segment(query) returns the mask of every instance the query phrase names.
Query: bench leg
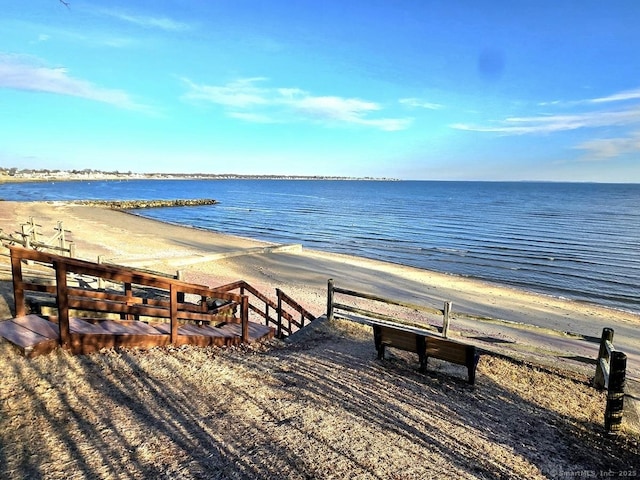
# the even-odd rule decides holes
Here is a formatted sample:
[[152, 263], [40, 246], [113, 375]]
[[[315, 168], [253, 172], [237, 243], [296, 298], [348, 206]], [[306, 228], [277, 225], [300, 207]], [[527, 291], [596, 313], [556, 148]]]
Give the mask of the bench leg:
[[420, 365], [419, 371], [422, 373], [425, 373], [427, 368], [427, 362], [428, 358], [426, 354], [426, 337], [420, 335], [416, 335], [416, 351], [418, 354]]
[[477, 365], [479, 361], [479, 355], [475, 346], [468, 346], [466, 354], [468, 374], [468, 381], [472, 386], [475, 382]]
[[378, 360], [383, 360], [385, 351], [385, 345], [382, 341], [382, 334], [381, 327], [377, 325], [373, 325], [374, 336], [374, 340], [376, 351], [377, 349], [378, 357], [377, 355]]

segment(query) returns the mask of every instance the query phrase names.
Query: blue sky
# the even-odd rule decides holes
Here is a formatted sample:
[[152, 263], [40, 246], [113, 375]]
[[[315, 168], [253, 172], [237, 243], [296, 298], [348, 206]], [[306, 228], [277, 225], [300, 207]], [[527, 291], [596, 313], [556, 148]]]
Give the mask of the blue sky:
[[108, 171], [372, 176], [410, 179], [483, 180], [547, 180], [640, 182], [640, 1], [472, 0], [467, 1], [389, 0], [312, 1], [186, 0], [140, 1], [70, 0], [68, 8], [57, 0], [31, 0], [27, 2], [3, 2], [0, 31], [0, 166], [24, 168], [74, 169], [93, 168]]

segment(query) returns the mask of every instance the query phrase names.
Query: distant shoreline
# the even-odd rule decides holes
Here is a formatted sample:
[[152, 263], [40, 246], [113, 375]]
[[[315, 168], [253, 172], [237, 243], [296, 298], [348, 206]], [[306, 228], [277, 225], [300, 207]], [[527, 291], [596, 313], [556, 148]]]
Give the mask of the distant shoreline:
[[255, 175], [219, 174], [144, 173], [144, 174], [114, 172], [85, 172], [63, 171], [55, 172], [47, 171], [25, 172], [18, 172], [14, 174], [10, 174], [0, 172], [0, 185], [6, 183], [14, 183], [84, 181], [118, 181], [141, 180], [268, 180], [332, 180], [355, 181], [400, 181], [399, 179], [393, 178], [333, 176], [280, 175]]

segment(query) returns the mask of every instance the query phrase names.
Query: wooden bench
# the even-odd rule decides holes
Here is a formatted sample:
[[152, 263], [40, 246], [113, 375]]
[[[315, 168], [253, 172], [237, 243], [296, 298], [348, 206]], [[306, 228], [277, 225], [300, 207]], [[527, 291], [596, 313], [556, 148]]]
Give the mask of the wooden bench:
[[479, 355], [476, 347], [452, 340], [435, 336], [426, 332], [422, 333], [416, 329], [400, 325], [394, 326], [372, 322], [375, 346], [380, 360], [384, 359], [385, 347], [391, 347], [419, 354], [420, 372], [426, 372], [428, 358], [433, 357], [456, 364], [466, 366], [468, 371], [468, 383], [475, 384], [476, 369], [479, 359]]

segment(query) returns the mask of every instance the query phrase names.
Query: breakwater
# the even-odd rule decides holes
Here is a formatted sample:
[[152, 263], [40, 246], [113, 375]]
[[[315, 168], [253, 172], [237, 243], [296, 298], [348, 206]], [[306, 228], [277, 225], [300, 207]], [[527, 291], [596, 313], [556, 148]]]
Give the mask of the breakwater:
[[70, 202], [77, 205], [98, 206], [109, 208], [116, 210], [123, 210], [146, 209], [154, 208], [177, 207], [200, 206], [216, 205], [219, 201], [212, 199], [173, 199], [171, 200], [127, 200], [123, 201], [111, 200], [77, 200]]

